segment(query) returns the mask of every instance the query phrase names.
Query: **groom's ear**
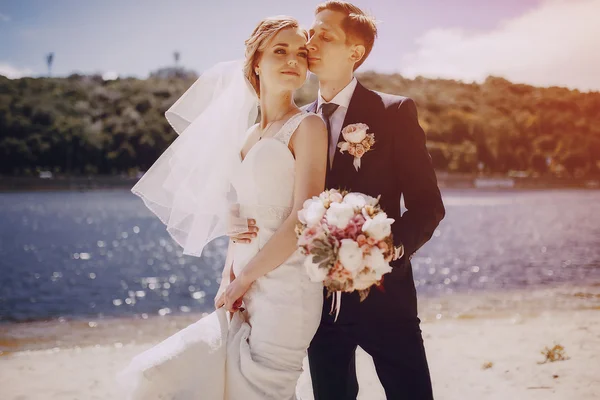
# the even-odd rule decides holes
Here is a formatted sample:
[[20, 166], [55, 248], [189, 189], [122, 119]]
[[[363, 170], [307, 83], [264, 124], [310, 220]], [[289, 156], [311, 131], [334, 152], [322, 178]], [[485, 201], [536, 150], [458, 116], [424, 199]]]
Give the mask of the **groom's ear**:
[[362, 60], [365, 54], [366, 50], [364, 45], [358, 44], [353, 45], [353, 46], [350, 58], [354, 63], [355, 64]]

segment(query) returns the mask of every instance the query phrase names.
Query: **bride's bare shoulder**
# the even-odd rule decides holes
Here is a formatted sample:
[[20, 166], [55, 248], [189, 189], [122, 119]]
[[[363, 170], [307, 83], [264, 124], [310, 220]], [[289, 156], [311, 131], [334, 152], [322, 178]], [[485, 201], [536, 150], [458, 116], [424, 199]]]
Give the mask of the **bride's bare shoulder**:
[[298, 132], [305, 132], [312, 135], [319, 134], [319, 132], [327, 134], [325, 123], [322, 118], [318, 114], [312, 113], [306, 113], [306, 116], [303, 118], [298, 127]]
[[311, 145], [315, 145], [315, 141], [322, 141], [327, 142], [327, 132], [325, 123], [319, 115], [312, 113], [308, 113], [301, 121], [292, 137], [292, 146], [296, 146], [301, 142], [311, 143]]

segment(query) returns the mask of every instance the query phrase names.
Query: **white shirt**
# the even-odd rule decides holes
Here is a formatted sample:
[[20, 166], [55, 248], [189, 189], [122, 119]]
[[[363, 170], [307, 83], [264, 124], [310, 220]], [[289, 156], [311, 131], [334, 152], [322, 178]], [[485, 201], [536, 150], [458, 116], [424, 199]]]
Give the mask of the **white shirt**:
[[329, 153], [330, 167], [332, 166], [337, 147], [338, 140], [341, 133], [343, 123], [348, 110], [349, 105], [357, 84], [357, 79], [354, 77], [351, 82], [334, 97], [330, 102], [327, 102], [322, 98], [320, 90], [318, 96], [317, 112], [321, 114], [321, 105], [325, 103], [334, 103], [339, 106], [332, 115], [330, 119], [331, 133], [331, 138], [329, 148]]

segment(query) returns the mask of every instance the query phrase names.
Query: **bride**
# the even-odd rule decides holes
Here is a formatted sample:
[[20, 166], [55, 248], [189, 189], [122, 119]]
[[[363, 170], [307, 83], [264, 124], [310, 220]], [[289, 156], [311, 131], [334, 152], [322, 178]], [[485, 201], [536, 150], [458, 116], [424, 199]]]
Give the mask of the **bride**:
[[[324, 189], [327, 157], [327, 130], [319, 115], [301, 112], [293, 100], [294, 91], [303, 86], [307, 73], [307, 34], [294, 18], [273, 17], [262, 20], [247, 41], [244, 62], [221, 63], [203, 74], [165, 115], [180, 135], [132, 190], [165, 223], [170, 234], [184, 249], [184, 253], [199, 256], [204, 246], [214, 238], [230, 233], [232, 206], [239, 209], [238, 228], [254, 240], [230, 240], [220, 291], [215, 300], [216, 311], [134, 358], [120, 377], [127, 399], [230, 399], [234, 400], [293, 399], [307, 349], [320, 321], [323, 300], [321, 284], [311, 282], [303, 267], [303, 258], [297, 249], [294, 230], [298, 213], [306, 199], [316, 196]], [[257, 101], [261, 111], [260, 123], [249, 127], [255, 121]], [[256, 224], [248, 227], [248, 218]]]

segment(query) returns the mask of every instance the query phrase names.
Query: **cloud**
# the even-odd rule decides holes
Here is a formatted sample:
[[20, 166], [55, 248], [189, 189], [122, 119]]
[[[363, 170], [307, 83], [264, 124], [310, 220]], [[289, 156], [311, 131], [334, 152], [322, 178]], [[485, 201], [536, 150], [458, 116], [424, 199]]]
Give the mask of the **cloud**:
[[12, 66], [6, 63], [0, 62], [0, 74], [10, 79], [18, 79], [27, 76], [31, 76], [33, 72], [31, 69], [25, 68], [20, 69]]
[[540, 86], [563, 86], [585, 90], [600, 90], [600, 24], [596, 21], [600, 11], [600, 0], [551, 0], [543, 3], [537, 8], [519, 17], [506, 21], [495, 30], [487, 32], [470, 32], [458, 29], [437, 29], [429, 31], [417, 40], [418, 50], [403, 57], [401, 71], [404, 75], [413, 77], [418, 75], [474, 81], [483, 81], [488, 75], [501, 76], [512, 81]]
[[11, 20], [10, 16], [6, 15], [7, 14], [0, 13], [0, 21], [3, 22], [7, 22], [11, 21]]

